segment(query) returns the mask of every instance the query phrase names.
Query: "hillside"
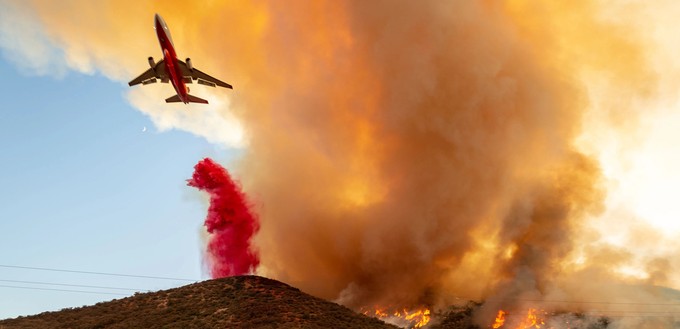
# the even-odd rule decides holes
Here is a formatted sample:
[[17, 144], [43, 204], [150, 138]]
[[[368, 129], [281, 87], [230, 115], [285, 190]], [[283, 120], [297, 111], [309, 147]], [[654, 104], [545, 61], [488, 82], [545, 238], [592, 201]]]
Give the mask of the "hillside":
[[66, 309], [56, 312], [47, 312], [32, 316], [0, 321], [0, 329], [23, 328], [195, 328], [389, 328], [398, 328], [381, 321], [358, 314], [345, 307], [311, 296], [281, 282], [257, 276], [240, 276], [201, 282], [173, 289], [156, 292], [139, 294], [125, 298], [74, 309]]

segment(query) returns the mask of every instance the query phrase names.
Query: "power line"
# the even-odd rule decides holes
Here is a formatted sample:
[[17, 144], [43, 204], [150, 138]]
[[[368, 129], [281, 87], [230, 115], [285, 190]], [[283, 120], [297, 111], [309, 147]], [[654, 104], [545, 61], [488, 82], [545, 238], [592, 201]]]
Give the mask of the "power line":
[[[680, 317], [680, 313], [674, 312], [651, 312], [637, 311], [629, 312], [621, 311], [619, 312], [611, 313], [601, 312], [569, 313], [564, 313], [554, 314], [554, 313], [542, 315], [541, 314], [537, 315], [537, 318], [547, 321], [553, 319], [559, 319], [559, 316], [565, 316], [570, 318], [583, 316], [591, 318], [595, 318], [599, 317], [606, 318], [657, 318]], [[507, 313], [504, 318], [513, 320], [520, 319], [524, 319], [528, 316], [525, 314]]]
[[[558, 300], [527, 299], [515, 298], [484, 299], [482, 303], [491, 302], [517, 302], [550, 303], [578, 304], [584, 304], [607, 305], [631, 305], [646, 306], [644, 305], [653, 306], [659, 306], [680, 307], [680, 302], [676, 303], [661, 303], [639, 302], [625, 302], [603, 301], [580, 301]], [[471, 298], [459, 296], [455, 299], [471, 300], [475, 300]]]
[[197, 282], [200, 280], [196, 280], [181, 278], [175, 278], [155, 276], [136, 275], [128, 274], [111, 273], [101, 272], [82, 271], [76, 270], [59, 269], [51, 268], [37, 267], [33, 267], [10, 265], [6, 265], [0, 264], [0, 267], [7, 268], [23, 269], [34, 270], [49, 271], [58, 272], [75, 273], [84, 274], [101, 275], [108, 276], [125, 277], [129, 277], [151, 279], [169, 280], [180, 281], [193, 282]]
[[532, 302], [541, 303], [554, 303], [577, 304], [593, 304], [616, 305], [633, 305], [668, 306], [680, 306], [680, 303], [654, 303], [632, 302], [619, 302], [597, 301], [578, 301], [556, 300], [551, 300], [529, 299], [514, 299], [511, 298], [507, 299], [489, 299], [485, 301], [501, 302], [506, 301]]
[[[566, 315], [576, 315], [599, 316], [606, 316], [629, 315], [649, 314], [670, 315], [680, 315], [680, 311], [674, 310], [664, 311], [642, 310], [585, 310], [583, 311], [561, 312], [536, 312], [535, 315], [539, 317], [546, 316], [552, 317]], [[517, 310], [505, 311], [505, 317], [516, 317], [521, 318], [526, 317], [527, 312], [525, 310], [515, 309]]]
[[[33, 267], [12, 265], [0, 264], [1, 268], [9, 268], [34, 270], [73, 273], [97, 275], [123, 277], [181, 281], [192, 282], [198, 282], [199, 280], [190, 279], [140, 275], [100, 272], [74, 270], [39, 267]], [[653, 306], [680, 306], [680, 303], [656, 303], [634, 302], [586, 301], [549, 300], [529, 299], [522, 299], [508, 298], [506, 299], [487, 299], [486, 302], [490, 301], [499, 302], [507, 301], [514, 302], [562, 303], [569, 304], [589, 304], [612, 305], [635, 305], [642, 306], [646, 305]], [[140, 291], [150, 291], [141, 289], [82, 285], [53, 283], [33, 281], [5, 280], [0, 280], [0, 282], [12, 282], [21, 283], [50, 285], [67, 286], [89, 288]], [[76, 292], [93, 293], [100, 293], [88, 291], [60, 289], [55, 289], [31, 287], [25, 287], [0, 285], [0, 287], [29, 289]], [[115, 293], [101, 293], [105, 294], [124, 295]], [[464, 297], [457, 297], [464, 299], [472, 299]]]
[[125, 290], [139, 292], [150, 292], [150, 290], [131, 288], [111, 287], [107, 286], [103, 286], [81, 285], [75, 284], [55, 283], [51, 282], [31, 281], [14, 280], [0, 279], [0, 282], [20, 283], [29, 284], [50, 285], [61, 286], [74, 287], [91, 288], [102, 289]]
[[67, 292], [82, 293], [97, 294], [108, 295], [129, 296], [129, 294], [125, 294], [108, 292], [102, 292], [90, 291], [80, 290], [58, 289], [48, 288], [32, 287], [20, 286], [4, 285], [0, 285], [1, 288], [5, 288], [26, 289], [35, 290], [52, 291]]

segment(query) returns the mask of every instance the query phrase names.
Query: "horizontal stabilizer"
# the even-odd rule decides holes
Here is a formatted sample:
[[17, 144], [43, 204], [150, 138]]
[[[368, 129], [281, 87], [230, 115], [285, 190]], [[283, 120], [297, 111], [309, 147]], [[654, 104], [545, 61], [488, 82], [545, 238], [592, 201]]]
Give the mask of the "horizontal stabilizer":
[[[189, 103], [195, 103], [208, 104], [208, 101], [204, 99], [188, 94], [187, 95], [187, 99]], [[174, 103], [183, 102], [177, 94], [173, 96], [166, 99], [166, 103]]]
[[208, 101], [204, 99], [188, 94], [187, 95], [188, 101], [191, 103], [195, 103], [208, 104]]
[[168, 103], [171, 103], [182, 102], [178, 95], [173, 95], [175, 96], [170, 97], [165, 100], [167, 104]]

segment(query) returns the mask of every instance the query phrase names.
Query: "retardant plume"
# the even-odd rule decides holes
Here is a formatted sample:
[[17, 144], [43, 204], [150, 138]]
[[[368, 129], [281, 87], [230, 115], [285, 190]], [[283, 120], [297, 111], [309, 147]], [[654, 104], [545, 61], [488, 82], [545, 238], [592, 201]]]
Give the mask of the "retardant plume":
[[189, 185], [210, 194], [210, 204], [205, 222], [206, 229], [210, 235], [207, 250], [212, 277], [216, 278], [253, 273], [259, 264], [259, 257], [251, 242], [252, 237], [259, 229], [258, 217], [253, 213], [244, 194], [225, 169], [209, 158], [205, 158], [196, 165], [192, 178], [187, 181]]

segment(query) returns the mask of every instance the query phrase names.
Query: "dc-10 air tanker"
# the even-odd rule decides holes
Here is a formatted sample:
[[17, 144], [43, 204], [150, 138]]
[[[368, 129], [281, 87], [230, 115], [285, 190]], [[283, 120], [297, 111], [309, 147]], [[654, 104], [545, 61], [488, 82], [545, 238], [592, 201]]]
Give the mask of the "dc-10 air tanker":
[[167, 25], [161, 16], [156, 13], [154, 22], [156, 32], [163, 54], [163, 59], [155, 63], [153, 57], [149, 57], [148, 61], [151, 68], [136, 78], [129, 82], [129, 86], [140, 84], [146, 85], [157, 82], [159, 80], [164, 83], [171, 82], [177, 94], [164, 100], [168, 103], [182, 102], [186, 104], [191, 103], [197, 103], [208, 104], [207, 100], [194, 96], [189, 94], [189, 89], [185, 84], [195, 81], [199, 84], [214, 87], [218, 86], [226, 88], [233, 89], [231, 85], [202, 72], [192, 66], [191, 58], [186, 58], [186, 62], [181, 61], [177, 57], [171, 35]]

